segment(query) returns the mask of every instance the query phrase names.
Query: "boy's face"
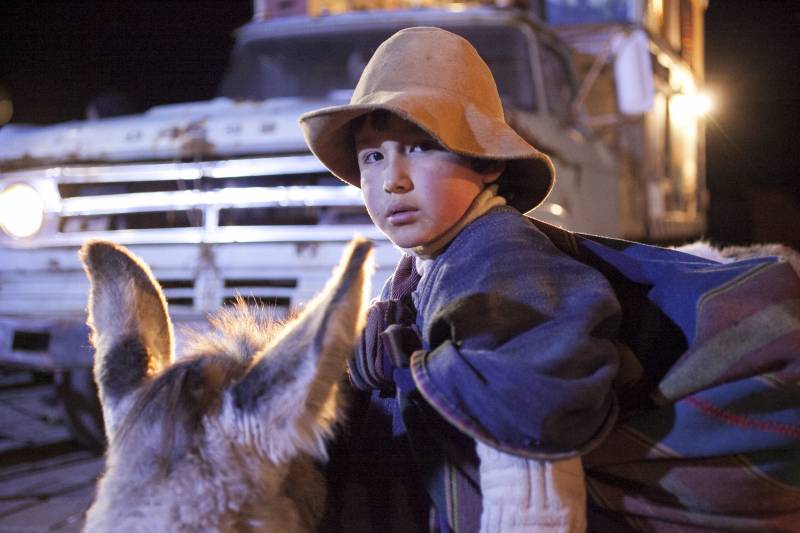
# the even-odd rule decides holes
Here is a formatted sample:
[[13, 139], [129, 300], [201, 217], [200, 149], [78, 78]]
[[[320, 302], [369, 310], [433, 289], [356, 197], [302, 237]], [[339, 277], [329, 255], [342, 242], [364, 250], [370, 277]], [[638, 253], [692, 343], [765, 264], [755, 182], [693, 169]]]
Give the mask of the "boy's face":
[[429, 243], [455, 225], [485, 185], [496, 180], [503, 168], [484, 173], [473, 170], [470, 159], [444, 149], [429, 135], [415, 125], [389, 113], [376, 125], [375, 114], [369, 115], [355, 133], [355, 142], [361, 179], [361, 186], [369, 215], [375, 224], [399, 247], [409, 248]]

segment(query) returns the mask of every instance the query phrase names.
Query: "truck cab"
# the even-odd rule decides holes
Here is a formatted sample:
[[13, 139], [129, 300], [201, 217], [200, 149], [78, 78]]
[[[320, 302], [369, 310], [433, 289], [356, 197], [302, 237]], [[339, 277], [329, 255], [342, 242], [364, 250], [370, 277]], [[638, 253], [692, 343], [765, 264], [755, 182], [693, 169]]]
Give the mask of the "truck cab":
[[264, 313], [281, 316], [303, 305], [324, 283], [337, 261], [342, 246], [358, 233], [377, 242], [377, 284], [388, 276], [400, 254], [370, 222], [358, 190], [337, 180], [307, 151], [296, 119], [305, 111], [347, 102], [363, 67], [378, 44], [399, 29], [410, 26], [439, 26], [470, 39], [494, 73], [510, 124], [532, 144], [552, 157], [559, 174], [554, 192], [531, 215], [573, 230], [639, 240], [676, 241], [702, 233], [706, 206], [703, 170], [702, 117], [684, 109], [702, 85], [702, 67], [688, 60], [664, 35], [666, 6], [691, 10], [695, 40], [702, 40], [703, 1], [608, 1], [616, 10], [598, 10], [592, 1], [576, 12], [572, 2], [550, 0], [526, 6], [428, 2], [411, 6], [399, 0], [380, 5], [313, 1], [292, 3], [255, 0], [253, 20], [237, 31], [235, 48], [218, 99], [161, 106], [141, 114], [44, 126], [8, 125], [0, 131], [0, 364], [54, 373], [65, 401], [68, 423], [83, 442], [102, 442], [102, 426], [94, 409], [90, 346], [84, 321], [88, 285], [75, 253], [87, 239], [108, 239], [125, 245], [148, 262], [165, 291], [172, 317], [177, 324], [202, 325], [207, 314], [239, 297], [264, 306]]

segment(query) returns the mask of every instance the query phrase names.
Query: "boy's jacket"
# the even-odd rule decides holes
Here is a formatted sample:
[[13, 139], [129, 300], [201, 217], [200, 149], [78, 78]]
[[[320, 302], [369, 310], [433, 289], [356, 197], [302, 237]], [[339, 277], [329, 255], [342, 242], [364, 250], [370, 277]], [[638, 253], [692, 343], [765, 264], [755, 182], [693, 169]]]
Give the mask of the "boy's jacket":
[[[631, 527], [648, 531], [727, 530], [758, 531], [793, 530], [800, 519], [800, 280], [790, 266], [774, 257], [721, 264], [672, 250], [625, 241], [572, 233], [519, 215], [509, 208], [496, 208], [468, 226], [445, 253], [450, 254], [421, 281], [415, 304], [423, 317], [425, 349], [410, 357], [417, 391], [380, 402], [376, 391], [355, 455], [374, 488], [390, 484], [414, 469], [398, 451], [394, 477], [380, 481], [371, 479], [386, 461], [379, 428], [390, 422], [392, 429], [384, 441], [395, 443], [400, 433], [408, 433], [416, 463], [429, 473], [428, 492], [447, 519], [441, 530], [470, 531], [479, 523], [481, 505], [475, 455], [466, 434], [512, 453], [551, 459], [582, 452], [590, 497], [589, 530], [622, 532]], [[519, 324], [521, 310], [470, 304], [461, 296], [499, 288], [525, 302], [530, 300], [520, 283], [553, 288], [555, 310], [535, 319], [546, 326], [563, 315], [576, 328], [563, 327], [555, 334], [517, 327], [497, 349], [480, 351], [486, 343], [471, 325]], [[468, 250], [488, 252], [503, 246], [503, 260], [493, 262]], [[545, 236], [576, 262], [552, 250]], [[439, 423], [429, 412], [431, 407], [450, 424]], [[507, 273], [505, 284], [497, 287], [497, 272]], [[425, 284], [442, 282], [427, 296]], [[547, 355], [555, 342], [558, 353]]]

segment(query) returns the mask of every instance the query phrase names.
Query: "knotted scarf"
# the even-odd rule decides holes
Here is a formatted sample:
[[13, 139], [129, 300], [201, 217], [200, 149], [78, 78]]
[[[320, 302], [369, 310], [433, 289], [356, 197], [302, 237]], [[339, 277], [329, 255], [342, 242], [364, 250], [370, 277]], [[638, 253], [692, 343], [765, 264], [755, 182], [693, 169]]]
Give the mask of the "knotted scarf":
[[408, 356], [420, 347], [420, 336], [415, 324], [416, 312], [411, 301], [411, 295], [420, 280], [420, 275], [415, 269], [413, 257], [405, 255], [400, 261], [391, 280], [389, 299], [376, 301], [368, 308], [365, 328], [357, 342], [355, 353], [349, 367], [350, 380], [355, 387], [361, 390], [378, 389], [384, 397], [394, 395], [396, 378], [400, 379], [402, 386], [414, 387], [409, 374], [397, 370], [408, 367]]
[[[365, 329], [356, 346], [355, 354], [349, 365], [350, 382], [359, 390], [379, 390], [382, 398], [396, 398], [403, 412], [407, 395], [416, 388], [408, 366], [411, 355], [421, 347], [420, 335], [415, 323], [416, 311], [410, 298], [421, 278], [415, 267], [415, 256], [403, 255], [390, 282], [389, 299], [377, 301], [368, 309]], [[403, 422], [408, 432], [411, 454], [428, 474], [421, 480], [436, 508], [435, 519], [441, 531], [477, 531], [481, 510], [481, 499], [478, 480], [477, 460], [470, 438], [456, 435], [457, 431], [431, 420], [430, 408], [403, 414]], [[449, 437], [439, 433], [454, 432]], [[391, 491], [387, 486], [381, 490]]]

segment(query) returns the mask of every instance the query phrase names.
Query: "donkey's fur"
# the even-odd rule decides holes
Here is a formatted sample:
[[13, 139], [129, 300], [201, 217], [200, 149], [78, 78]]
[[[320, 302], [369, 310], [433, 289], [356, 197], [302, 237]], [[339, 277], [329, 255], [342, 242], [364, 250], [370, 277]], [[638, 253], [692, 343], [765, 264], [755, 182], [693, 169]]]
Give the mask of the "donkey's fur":
[[259, 322], [243, 303], [213, 318], [213, 332], [193, 338], [188, 353], [173, 363], [173, 333], [162, 292], [145, 265], [123, 248], [107, 242], [93, 241], [82, 247], [81, 257], [90, 280], [89, 323], [96, 352], [94, 370], [104, 414], [109, 445], [105, 472], [98, 485], [97, 496], [87, 515], [86, 532], [308, 531], [315, 528], [324, 508], [325, 484], [313, 461], [326, 459], [325, 442], [342, 410], [338, 386], [362, 319], [371, 246], [366, 240], [356, 239], [347, 250], [338, 273], [298, 318], [281, 327]]
[[745, 246], [716, 247], [707, 241], [697, 241], [692, 243], [677, 247], [676, 249], [690, 254], [725, 263], [758, 257], [776, 256], [782, 258], [790, 264], [800, 276], [800, 252], [788, 246], [780, 244], [760, 244]]

